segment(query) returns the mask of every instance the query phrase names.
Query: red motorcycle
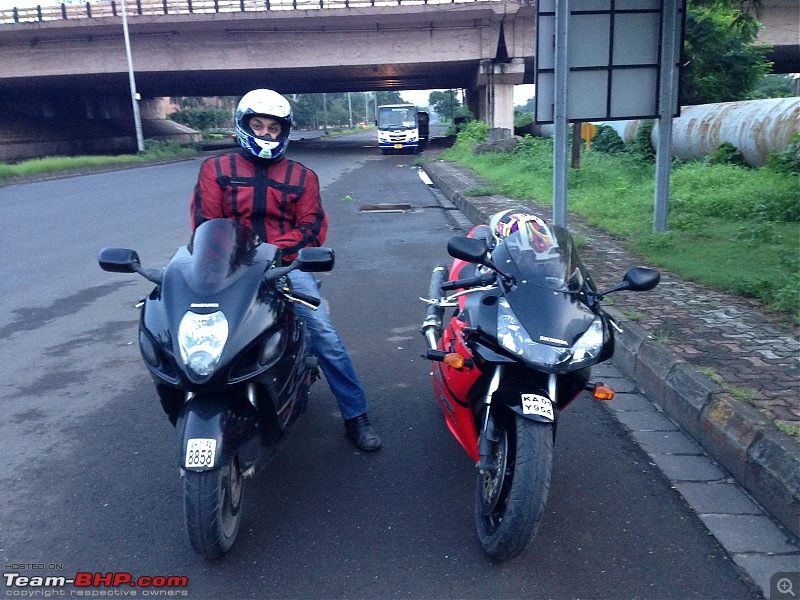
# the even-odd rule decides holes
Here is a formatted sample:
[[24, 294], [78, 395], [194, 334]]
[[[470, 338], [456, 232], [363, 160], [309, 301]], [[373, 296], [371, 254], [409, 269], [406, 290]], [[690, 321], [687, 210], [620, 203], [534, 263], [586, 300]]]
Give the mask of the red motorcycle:
[[[615, 323], [600, 309], [600, 302], [607, 293], [620, 290], [645, 291], [655, 288], [661, 276], [656, 270], [639, 267], [630, 269], [620, 284], [599, 294], [566, 229], [550, 224], [535, 216], [507, 211], [493, 215], [489, 225], [477, 225], [468, 236], [450, 238], [447, 251], [454, 259], [450, 268], [439, 266], [432, 273], [426, 318], [421, 330], [428, 343], [427, 358], [433, 361], [433, 388], [449, 429], [476, 464], [475, 520], [480, 543], [487, 555], [503, 560], [519, 556], [532, 542], [542, 518], [550, 484], [553, 445], [559, 413], [586, 389], [599, 399], [611, 400], [614, 391], [602, 384], [589, 384], [591, 367], [613, 356]], [[443, 327], [444, 311], [453, 307], [453, 318]]]

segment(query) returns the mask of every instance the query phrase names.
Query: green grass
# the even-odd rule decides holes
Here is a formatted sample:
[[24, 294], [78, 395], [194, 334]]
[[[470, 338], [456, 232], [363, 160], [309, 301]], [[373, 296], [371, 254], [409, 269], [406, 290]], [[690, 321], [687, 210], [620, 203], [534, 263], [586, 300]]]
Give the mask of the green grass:
[[[578, 171], [570, 168], [568, 178], [568, 209], [588, 222], [624, 239], [628, 246], [655, 266], [671, 271], [684, 278], [758, 300], [767, 308], [790, 316], [800, 324], [800, 182], [796, 175], [766, 168], [752, 169], [727, 164], [674, 163], [671, 175], [668, 232], [653, 232], [653, 210], [655, 183], [655, 166], [631, 153], [609, 153], [583, 150]], [[552, 205], [552, 139], [525, 137], [514, 152], [472, 155], [472, 145], [484, 139], [485, 124], [475, 123], [458, 136], [457, 143], [440, 157], [469, 166], [497, 192], [545, 206]]]
[[127, 163], [179, 156], [190, 156], [196, 154], [194, 147], [185, 147], [175, 142], [160, 142], [152, 140], [146, 140], [146, 149], [144, 153], [132, 155], [102, 156], [52, 157], [28, 160], [13, 164], [0, 163], [0, 179], [18, 176], [22, 176], [80, 169], [92, 167]]

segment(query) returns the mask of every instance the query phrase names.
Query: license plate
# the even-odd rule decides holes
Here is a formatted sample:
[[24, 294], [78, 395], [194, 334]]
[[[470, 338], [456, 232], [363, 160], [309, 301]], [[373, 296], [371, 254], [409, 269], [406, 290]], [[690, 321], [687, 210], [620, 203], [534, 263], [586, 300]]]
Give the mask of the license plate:
[[550, 420], [554, 420], [554, 414], [551, 400], [544, 396], [536, 394], [521, 394], [522, 406], [523, 413], [526, 415], [533, 415], [543, 417]]
[[210, 468], [214, 466], [216, 445], [216, 439], [193, 438], [188, 440], [185, 458], [185, 468]]
[[394, 148], [397, 149], [402, 149], [402, 144], [398, 143], [394, 145]]

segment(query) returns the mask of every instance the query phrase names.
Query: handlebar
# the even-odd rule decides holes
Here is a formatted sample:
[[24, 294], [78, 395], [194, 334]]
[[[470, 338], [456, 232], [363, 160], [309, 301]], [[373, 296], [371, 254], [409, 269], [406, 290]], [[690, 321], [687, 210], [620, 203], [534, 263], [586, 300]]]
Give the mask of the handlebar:
[[496, 272], [489, 272], [471, 278], [467, 278], [458, 280], [448, 281], [441, 284], [442, 291], [449, 291], [459, 289], [466, 289], [474, 287], [492, 284], [496, 281]]

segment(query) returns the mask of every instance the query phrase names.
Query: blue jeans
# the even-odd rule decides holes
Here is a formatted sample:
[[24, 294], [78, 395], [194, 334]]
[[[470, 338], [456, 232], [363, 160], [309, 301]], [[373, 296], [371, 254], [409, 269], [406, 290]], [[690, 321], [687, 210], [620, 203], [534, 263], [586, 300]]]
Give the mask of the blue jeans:
[[[316, 311], [300, 304], [295, 304], [296, 313], [304, 322], [306, 326], [309, 351], [318, 358], [320, 366], [337, 401], [343, 418], [348, 419], [367, 413], [367, 402], [366, 397], [351, 360], [338, 333], [332, 323], [324, 302], [323, 302]], [[293, 288], [299, 292], [321, 298], [317, 283], [313, 274], [294, 270], [289, 275]]]

